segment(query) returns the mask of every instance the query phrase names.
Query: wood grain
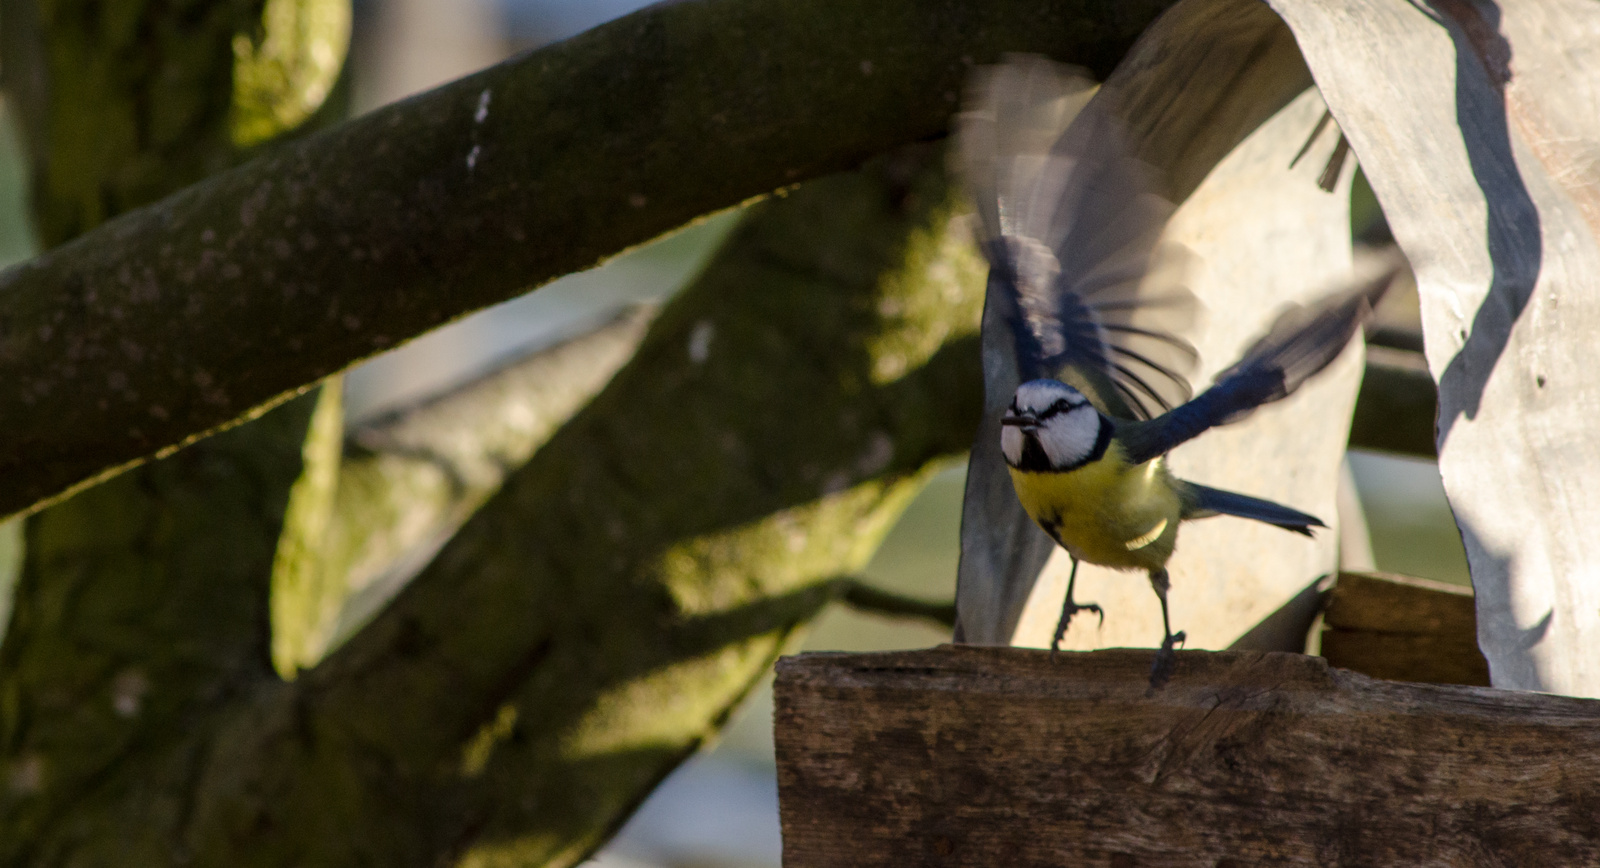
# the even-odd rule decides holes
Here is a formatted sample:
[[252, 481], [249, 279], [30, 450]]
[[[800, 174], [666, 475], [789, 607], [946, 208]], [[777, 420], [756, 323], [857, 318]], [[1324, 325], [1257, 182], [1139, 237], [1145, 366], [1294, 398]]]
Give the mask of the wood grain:
[[1180, 652], [1177, 674], [1166, 690], [1147, 696], [1148, 652], [1122, 649], [1060, 655], [1020, 649], [945, 646], [931, 650], [874, 654], [813, 654], [783, 659], [778, 666], [775, 720], [785, 866], [1168, 866], [1327, 865], [1483, 866], [1600, 865], [1600, 702], [1487, 688], [1405, 684], [1372, 679], [1303, 655], [1251, 652]]
[[1439, 465], [1477, 591], [1482, 646], [1500, 686], [1600, 696], [1600, 537], [1591, 531], [1600, 517], [1600, 462], [1592, 427], [1600, 392], [1593, 337], [1600, 320], [1600, 188], [1593, 181], [1600, 130], [1600, 59], [1590, 48], [1600, 40], [1600, 6], [1583, 0], [1525, 0], [1513, 4], [1472, 0], [1353, 0], [1341, 3], [1269, 0], [1292, 31], [1322, 94], [1361, 162], [1396, 239], [1416, 269], [1429, 368], [1439, 385]]
[[1449, 684], [1489, 686], [1489, 666], [1478, 648], [1474, 598], [1470, 588], [1392, 574], [1342, 573], [1327, 596], [1320, 639], [1321, 654], [1333, 665], [1384, 679]]

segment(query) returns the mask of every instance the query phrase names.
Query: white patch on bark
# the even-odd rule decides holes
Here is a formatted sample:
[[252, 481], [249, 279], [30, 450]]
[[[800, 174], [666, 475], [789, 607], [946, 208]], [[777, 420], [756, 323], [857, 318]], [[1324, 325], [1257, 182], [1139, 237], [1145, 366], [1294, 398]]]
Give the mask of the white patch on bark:
[[695, 364], [702, 364], [708, 360], [711, 345], [715, 332], [714, 324], [708, 320], [702, 320], [695, 325], [690, 335], [688, 345], [688, 352], [690, 360]]

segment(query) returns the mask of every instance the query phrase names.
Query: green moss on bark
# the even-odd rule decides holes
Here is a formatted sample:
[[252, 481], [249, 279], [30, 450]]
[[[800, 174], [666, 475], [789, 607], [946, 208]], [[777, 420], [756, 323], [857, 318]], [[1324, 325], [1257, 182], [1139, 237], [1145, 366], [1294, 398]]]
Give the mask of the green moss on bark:
[[[455, 530], [499, 488], [508, 474], [524, 464], [577, 410], [589, 401], [634, 353], [655, 310], [634, 307], [594, 330], [534, 353], [441, 395], [368, 421], [351, 432], [339, 473], [337, 497], [323, 552], [322, 570], [346, 595], [329, 633], [330, 642], [342, 641], [371, 619], [426, 563]], [[319, 660], [325, 646], [308, 650], [307, 662]]]
[[0, 394], [1, 514], [28, 509], [65, 489], [230, 423], [248, 411], [471, 310], [499, 302], [716, 211], [807, 178], [856, 166], [875, 153], [943, 133], [970, 63], [994, 60], [1004, 51], [1039, 50], [1106, 72], [1167, 0], [1080, 0], [1042, 5], [1031, 0], [809, 0], [803, 3], [698, 0], [659, 5], [281, 148], [0, 276], [0, 380], [14, 386]]
[[244, 148], [265, 142], [299, 128], [324, 107], [341, 75], [350, 40], [351, 18], [350, 0], [264, 0], [258, 31], [233, 35], [232, 43], [234, 58], [230, 137], [235, 147]]
[[[859, 173], [822, 180], [757, 208], [699, 280], [660, 314], [636, 357], [477, 512], [387, 609], [322, 664], [221, 720], [212, 757], [196, 782], [195, 813], [185, 837], [200, 864], [469, 864], [574, 864], [601, 842], [663, 776], [713, 734], [798, 628], [837, 594], [833, 577], [861, 566], [936, 458], [964, 451], [981, 406], [976, 337], [983, 272], [962, 228], [949, 225], [957, 205], [930, 148]], [[878, 377], [886, 353], [931, 345], [934, 333], [944, 341], [892, 380]]]
[[302, 462], [287, 498], [279, 542], [271, 568], [270, 601], [273, 664], [280, 675], [289, 679], [319, 658], [346, 595], [340, 576], [326, 567], [327, 535], [335, 505], [340, 469], [344, 430], [340, 383], [316, 391], [316, 407], [310, 418], [301, 449]]
[[189, 755], [204, 748], [206, 721], [272, 676], [267, 654], [267, 586], [291, 483], [300, 472], [302, 439], [315, 399], [308, 396], [261, 420], [84, 493], [31, 519], [26, 526], [26, 557], [9, 630], [0, 649], [0, 780], [10, 784], [0, 789], [0, 865], [138, 864], [106, 861], [124, 846], [170, 853], [171, 841], [149, 825], [152, 813], [176, 812], [186, 799], [174, 781], [151, 780], [151, 757]]
[[[0, 782], [0, 863], [37, 865], [166, 864], [182, 856], [171, 829], [191, 807], [184, 795], [216, 712], [269, 682], [268, 589], [291, 491], [304, 466], [305, 436], [316, 398], [308, 395], [185, 452], [142, 467], [30, 517], [25, 528], [24, 565], [0, 659]], [[244, 158], [244, 148], [230, 137], [235, 36], [250, 40], [261, 28], [259, 3], [7, 2], [5, 71], [34, 151], [34, 212], [46, 241], [51, 244]], [[301, 486], [293, 519], [313, 522], [315, 477]], [[339, 414], [335, 400], [321, 426], [337, 460]], [[288, 562], [304, 554], [303, 533], [289, 533]], [[120, 362], [134, 363], [142, 356], [138, 343], [121, 343]], [[83, 360], [81, 345], [53, 361], [68, 370]], [[81, 302], [98, 313], [116, 302], [90, 296]]]

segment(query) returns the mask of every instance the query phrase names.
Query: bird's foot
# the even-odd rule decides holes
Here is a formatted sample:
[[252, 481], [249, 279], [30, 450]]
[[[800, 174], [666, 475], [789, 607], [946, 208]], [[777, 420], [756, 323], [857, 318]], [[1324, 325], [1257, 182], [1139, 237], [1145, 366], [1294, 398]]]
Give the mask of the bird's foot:
[[1160, 690], [1165, 686], [1174, 673], [1177, 660], [1173, 646], [1186, 642], [1186, 633], [1182, 631], [1175, 634], [1169, 633], [1164, 639], [1161, 647], [1155, 656], [1150, 672], [1150, 693]]
[[1104, 614], [1102, 609], [1097, 603], [1079, 604], [1069, 599], [1065, 603], [1052, 642], [1050, 651], [1051, 661], [1055, 660], [1059, 652], [1059, 646], [1073, 617], [1080, 611], [1091, 611], [1099, 616], [1100, 625], [1103, 626]]

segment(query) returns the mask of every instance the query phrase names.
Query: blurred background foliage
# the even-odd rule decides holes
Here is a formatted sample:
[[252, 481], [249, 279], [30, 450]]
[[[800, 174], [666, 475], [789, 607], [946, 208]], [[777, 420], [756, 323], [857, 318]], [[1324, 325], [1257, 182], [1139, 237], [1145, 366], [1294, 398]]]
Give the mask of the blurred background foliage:
[[[358, 421], [461, 382], [509, 356], [570, 336], [627, 302], [665, 299], [689, 280], [732, 227], [738, 214], [721, 214], [593, 270], [567, 277], [531, 295], [478, 313], [354, 369], [345, 379], [345, 413]], [[643, 5], [637, 0], [355, 0], [348, 72], [353, 110], [357, 114], [497, 62], [512, 53], [557, 41]], [[649, 800], [594, 863], [611, 866], [776, 866], [780, 849], [770, 724], [770, 681], [752, 694], [716, 747], [679, 769]], [[1350, 456], [1379, 569], [1466, 584], [1465, 556], [1432, 462], [1355, 451]], [[867, 579], [887, 589], [932, 600], [953, 595], [963, 468], [953, 465], [939, 474], [907, 511], [866, 570]], [[875, 617], [835, 604], [814, 624], [803, 644], [806, 649], [876, 650], [927, 646], [947, 640], [947, 632], [928, 623]], [[0, 113], [0, 264], [30, 257], [38, 245], [26, 215], [27, 170], [10, 109]], [[1388, 234], [1370, 189], [1359, 176], [1352, 192], [1353, 232], [1359, 241], [1381, 244]], [[14, 522], [0, 526], [0, 576], [8, 581], [15, 575], [19, 535]], [[1383, 313], [1389, 321], [1417, 327], [1415, 292], [1390, 298]], [[0, 593], [0, 625], [9, 609], [9, 594]]]

